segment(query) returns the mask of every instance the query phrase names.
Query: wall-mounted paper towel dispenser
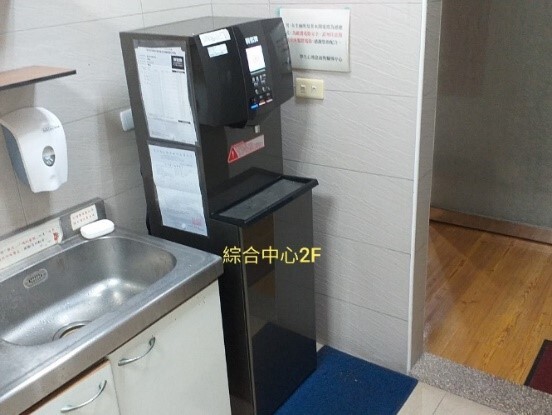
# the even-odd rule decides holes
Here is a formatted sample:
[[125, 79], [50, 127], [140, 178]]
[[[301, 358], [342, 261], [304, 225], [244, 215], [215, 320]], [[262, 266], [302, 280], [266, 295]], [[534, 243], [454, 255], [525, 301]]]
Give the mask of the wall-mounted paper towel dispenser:
[[52, 112], [40, 107], [21, 108], [4, 116], [0, 120], [8, 151], [15, 170], [21, 181], [29, 185], [32, 191], [36, 193], [46, 191], [54, 191], [67, 181], [68, 170], [66, 141], [64, 131], [60, 121]]

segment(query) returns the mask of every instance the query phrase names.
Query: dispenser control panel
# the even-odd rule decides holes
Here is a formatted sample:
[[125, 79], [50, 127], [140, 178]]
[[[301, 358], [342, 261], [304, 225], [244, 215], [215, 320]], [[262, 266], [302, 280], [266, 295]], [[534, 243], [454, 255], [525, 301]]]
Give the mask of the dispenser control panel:
[[254, 94], [249, 100], [249, 105], [252, 110], [255, 110], [264, 105], [273, 101], [272, 88], [268, 79], [266, 69], [266, 65], [262, 47], [259, 43], [259, 39], [258, 36], [252, 36], [245, 38], [245, 40], [247, 46], [246, 53]]

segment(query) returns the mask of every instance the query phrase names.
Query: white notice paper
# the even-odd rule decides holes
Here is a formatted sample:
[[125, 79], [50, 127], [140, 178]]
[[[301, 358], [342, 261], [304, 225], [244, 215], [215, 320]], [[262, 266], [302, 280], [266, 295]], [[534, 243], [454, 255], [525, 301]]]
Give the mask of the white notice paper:
[[192, 144], [196, 144], [197, 138], [188, 93], [188, 86], [185, 61], [185, 52], [179, 47], [136, 47], [135, 49], [141, 93], [150, 137]]
[[349, 39], [350, 9], [306, 9], [282, 8], [279, 13], [284, 23], [289, 43], [292, 65], [296, 69], [306, 69], [345, 72], [350, 72], [349, 55]]
[[206, 47], [214, 44], [227, 41], [231, 39], [230, 35], [227, 29], [221, 29], [216, 31], [200, 34], [199, 36], [202, 46]]
[[207, 236], [207, 232], [196, 158], [194, 151], [149, 145], [150, 156], [153, 173], [163, 225], [169, 227]]

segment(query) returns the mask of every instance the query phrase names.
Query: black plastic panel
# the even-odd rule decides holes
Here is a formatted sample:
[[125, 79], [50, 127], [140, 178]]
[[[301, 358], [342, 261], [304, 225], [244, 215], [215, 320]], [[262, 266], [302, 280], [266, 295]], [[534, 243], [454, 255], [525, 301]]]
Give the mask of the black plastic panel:
[[215, 219], [234, 224], [238, 226], [246, 226], [254, 223], [277, 210], [298, 197], [311, 190], [318, 184], [317, 180], [313, 179], [293, 177], [289, 176], [283, 176], [273, 183], [242, 201], [222, 211], [211, 216]]

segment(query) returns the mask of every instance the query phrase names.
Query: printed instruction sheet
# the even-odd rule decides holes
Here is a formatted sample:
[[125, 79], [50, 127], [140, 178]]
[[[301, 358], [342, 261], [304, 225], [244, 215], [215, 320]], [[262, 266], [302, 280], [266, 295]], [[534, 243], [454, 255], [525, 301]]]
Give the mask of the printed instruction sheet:
[[189, 99], [185, 59], [185, 52], [179, 47], [136, 47], [135, 51], [142, 98], [150, 137], [192, 144], [196, 144], [197, 136]]
[[207, 231], [199, 179], [196, 156], [194, 151], [149, 145], [153, 176], [158, 198], [159, 207], [161, 212], [163, 225], [169, 227], [207, 236]]
[[292, 65], [294, 69], [320, 70], [327, 71], [350, 72], [350, 10], [345, 8], [341, 9], [314, 9], [280, 8], [280, 15], [284, 23], [288, 39]]

